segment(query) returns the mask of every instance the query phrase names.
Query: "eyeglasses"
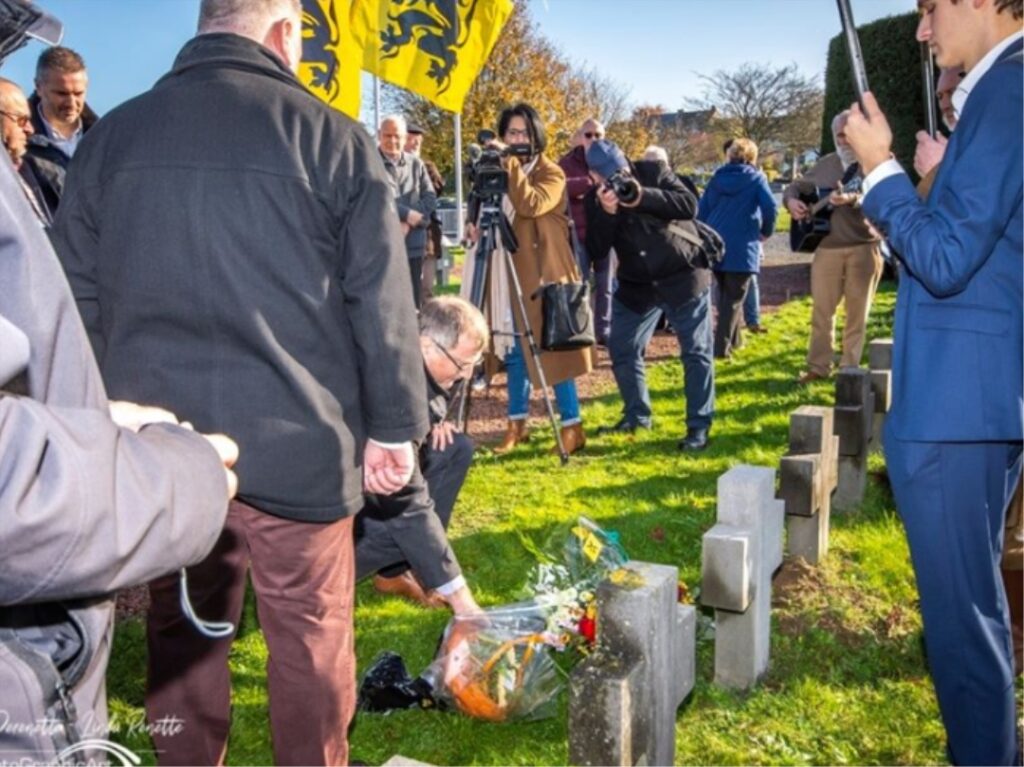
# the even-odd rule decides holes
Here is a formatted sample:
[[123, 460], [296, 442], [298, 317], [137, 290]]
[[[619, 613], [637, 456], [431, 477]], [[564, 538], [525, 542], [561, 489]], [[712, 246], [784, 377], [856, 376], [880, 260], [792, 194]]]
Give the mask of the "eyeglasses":
[[27, 128], [31, 121], [31, 115], [18, 114], [0, 110], [0, 114], [14, 121], [19, 128]]
[[599, 139], [603, 138], [604, 134], [596, 132], [584, 132], [583, 135], [586, 139], [590, 140], [595, 139]]
[[514, 128], [510, 128], [506, 131], [506, 135], [513, 138], [518, 137], [529, 138], [529, 131]]
[[464, 373], [468, 370], [473, 369], [479, 360], [479, 356], [471, 362], [461, 361], [454, 357], [447, 348], [432, 338], [431, 340], [435, 347], [440, 350], [445, 357], [455, 366], [459, 373]]

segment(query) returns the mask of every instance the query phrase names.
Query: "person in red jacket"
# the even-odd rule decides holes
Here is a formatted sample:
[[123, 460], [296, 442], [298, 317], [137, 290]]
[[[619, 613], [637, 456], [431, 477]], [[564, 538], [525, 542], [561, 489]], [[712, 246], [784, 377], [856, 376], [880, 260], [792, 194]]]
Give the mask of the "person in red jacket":
[[571, 216], [576, 230], [577, 240], [574, 244], [576, 256], [583, 279], [590, 283], [592, 272], [594, 276], [592, 295], [596, 339], [598, 344], [605, 346], [610, 332], [612, 283], [614, 272], [613, 266], [614, 252], [604, 259], [592, 259], [586, 248], [586, 217], [583, 204], [584, 196], [594, 184], [590, 176], [585, 154], [594, 141], [604, 138], [604, 126], [594, 118], [587, 118], [573, 136], [573, 147], [558, 162], [566, 176]]

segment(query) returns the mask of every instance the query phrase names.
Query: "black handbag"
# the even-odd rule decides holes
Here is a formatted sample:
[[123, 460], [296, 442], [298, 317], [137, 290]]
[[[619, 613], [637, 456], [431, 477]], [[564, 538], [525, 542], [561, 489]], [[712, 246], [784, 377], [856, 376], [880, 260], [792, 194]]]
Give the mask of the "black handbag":
[[699, 220], [675, 220], [668, 223], [667, 229], [679, 252], [692, 268], [715, 268], [723, 260], [725, 253], [724, 241], [716, 230]]
[[542, 329], [541, 348], [546, 351], [568, 351], [589, 347], [595, 344], [589, 285], [582, 283], [550, 283], [539, 289], [542, 302]]

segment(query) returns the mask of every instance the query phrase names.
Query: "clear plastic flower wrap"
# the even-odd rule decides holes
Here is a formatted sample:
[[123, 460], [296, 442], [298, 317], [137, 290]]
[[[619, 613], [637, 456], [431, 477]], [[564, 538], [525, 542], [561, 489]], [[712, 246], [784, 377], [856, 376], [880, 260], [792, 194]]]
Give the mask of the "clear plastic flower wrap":
[[434, 661], [421, 675], [434, 687], [434, 696], [466, 715], [493, 722], [541, 719], [554, 715], [557, 696], [564, 685], [559, 671], [549, 654], [552, 635], [548, 628], [551, 608], [533, 601], [502, 606], [471, 616], [456, 616], [449, 622]]
[[619, 542], [618, 534], [613, 531], [606, 531], [586, 517], [580, 516], [567, 535], [560, 533], [560, 539], [551, 542], [542, 550], [523, 537], [523, 544], [538, 558], [538, 564], [533, 570], [526, 589], [530, 596], [555, 595], [573, 590], [578, 594], [595, 591], [598, 585], [612, 573], [622, 567], [630, 559]]

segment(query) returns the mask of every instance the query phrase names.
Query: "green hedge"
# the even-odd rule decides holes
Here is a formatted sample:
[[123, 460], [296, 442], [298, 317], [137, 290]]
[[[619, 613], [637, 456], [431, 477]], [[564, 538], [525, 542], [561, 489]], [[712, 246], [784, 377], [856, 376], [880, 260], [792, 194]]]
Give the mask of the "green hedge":
[[[915, 39], [918, 17], [917, 12], [884, 18], [858, 28], [862, 52], [865, 60], [869, 85], [887, 116], [894, 134], [893, 151], [905, 169], [913, 175], [912, 161], [916, 146], [915, 133], [924, 128], [923, 87], [919, 45]], [[844, 35], [840, 34], [830, 41], [827, 64], [822, 133], [822, 153], [834, 152], [834, 143], [831, 131], [831, 121], [835, 114], [849, 107], [856, 97]]]

